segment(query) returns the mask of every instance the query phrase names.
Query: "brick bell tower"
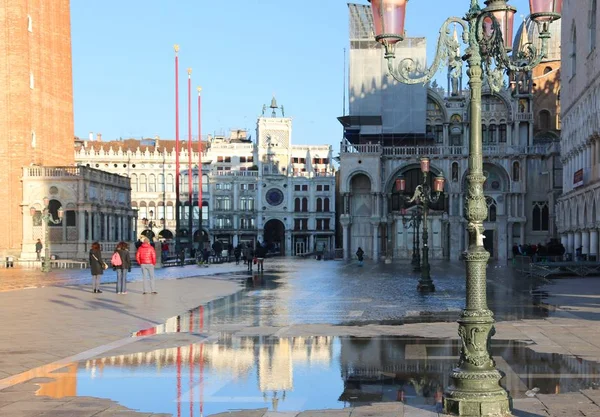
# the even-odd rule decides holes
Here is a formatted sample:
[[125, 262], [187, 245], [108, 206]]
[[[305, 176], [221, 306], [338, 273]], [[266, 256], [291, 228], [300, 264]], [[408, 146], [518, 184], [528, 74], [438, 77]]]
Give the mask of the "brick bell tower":
[[18, 255], [21, 251], [22, 233], [22, 210], [29, 210], [21, 206], [22, 194], [22, 167], [33, 165], [56, 166], [74, 165], [74, 130], [70, 11], [70, 0], [0, 0], [0, 26], [2, 30], [0, 36], [0, 160], [3, 166], [0, 170], [0, 218], [4, 220], [3, 236], [0, 240], [0, 256], [8, 254]]

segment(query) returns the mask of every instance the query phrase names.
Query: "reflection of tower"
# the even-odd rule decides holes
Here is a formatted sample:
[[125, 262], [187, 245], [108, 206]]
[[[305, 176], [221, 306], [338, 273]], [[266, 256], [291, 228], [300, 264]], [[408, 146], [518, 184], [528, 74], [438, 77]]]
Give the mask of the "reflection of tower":
[[293, 380], [292, 351], [289, 339], [279, 339], [277, 343], [260, 345], [258, 365], [259, 388], [263, 393], [269, 391], [280, 391], [291, 390], [293, 387]]
[[57, 399], [65, 397], [73, 397], [77, 396], [77, 375], [78, 363], [68, 365], [65, 369], [58, 372], [49, 373], [48, 376], [54, 380], [40, 385], [40, 390], [35, 394], [39, 396], [47, 396], [51, 398]]

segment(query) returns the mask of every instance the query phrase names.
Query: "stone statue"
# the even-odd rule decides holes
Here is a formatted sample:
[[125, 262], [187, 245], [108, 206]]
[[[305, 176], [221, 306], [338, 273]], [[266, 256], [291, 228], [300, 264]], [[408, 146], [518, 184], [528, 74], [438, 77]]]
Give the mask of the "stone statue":
[[462, 61], [459, 56], [455, 56], [450, 59], [449, 65], [450, 69], [451, 85], [451, 96], [457, 96], [460, 94], [459, 87], [459, 80], [462, 75]]
[[264, 116], [267, 108], [265, 104], [263, 104], [262, 112], [262, 116]]

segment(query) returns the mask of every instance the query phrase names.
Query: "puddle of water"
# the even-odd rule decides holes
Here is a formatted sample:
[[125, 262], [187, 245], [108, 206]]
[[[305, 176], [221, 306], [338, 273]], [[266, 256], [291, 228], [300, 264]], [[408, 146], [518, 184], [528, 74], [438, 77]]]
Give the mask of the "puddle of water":
[[[308, 409], [342, 408], [386, 401], [402, 401], [411, 407], [434, 409], [440, 404], [444, 388], [449, 385], [449, 373], [456, 363], [459, 351], [458, 341], [392, 337], [361, 338], [351, 337], [305, 337], [285, 338], [263, 337], [239, 337], [223, 334], [216, 342], [105, 357], [72, 364], [57, 373], [50, 374], [56, 380], [42, 385], [38, 394], [59, 398], [66, 396], [88, 396], [112, 399], [128, 408], [146, 412], [169, 413], [179, 417], [190, 417], [242, 409], [265, 408], [280, 411], [300, 411]], [[539, 393], [564, 393], [597, 387], [600, 380], [600, 367], [597, 363], [563, 355], [535, 353], [524, 344], [511, 341], [492, 341], [492, 349], [499, 369], [507, 375], [501, 382], [514, 398], [524, 397], [529, 389], [539, 388]]]

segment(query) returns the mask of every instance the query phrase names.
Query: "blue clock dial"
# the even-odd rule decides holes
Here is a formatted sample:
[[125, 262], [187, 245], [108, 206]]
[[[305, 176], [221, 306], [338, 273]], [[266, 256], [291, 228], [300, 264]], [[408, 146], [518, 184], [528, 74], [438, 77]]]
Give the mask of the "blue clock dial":
[[284, 195], [282, 191], [276, 188], [272, 188], [267, 191], [266, 196], [266, 200], [269, 205], [274, 206], [276, 206], [281, 205], [284, 199]]

